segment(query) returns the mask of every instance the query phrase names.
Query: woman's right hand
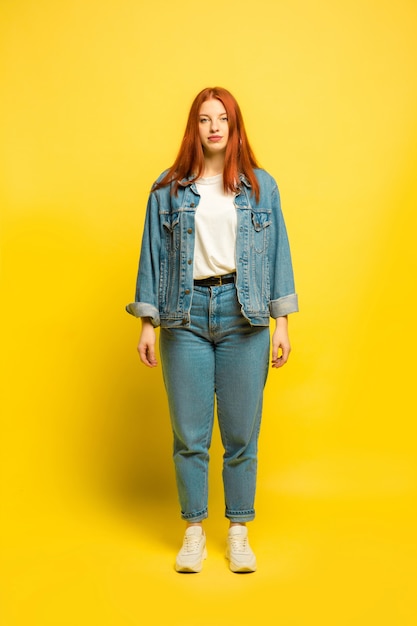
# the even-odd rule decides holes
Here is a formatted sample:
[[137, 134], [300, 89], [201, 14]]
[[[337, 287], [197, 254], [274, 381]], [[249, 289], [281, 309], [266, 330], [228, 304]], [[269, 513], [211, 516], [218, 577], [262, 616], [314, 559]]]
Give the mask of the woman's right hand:
[[148, 318], [142, 318], [142, 329], [140, 339], [137, 348], [142, 363], [148, 367], [156, 367], [158, 363], [155, 355], [156, 335], [154, 327]]

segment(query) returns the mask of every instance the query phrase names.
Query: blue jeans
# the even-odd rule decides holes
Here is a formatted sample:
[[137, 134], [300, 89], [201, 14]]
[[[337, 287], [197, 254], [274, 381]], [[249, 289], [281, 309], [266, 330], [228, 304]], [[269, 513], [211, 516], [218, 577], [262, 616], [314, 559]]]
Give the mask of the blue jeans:
[[182, 519], [197, 523], [207, 517], [209, 448], [211, 443], [214, 415], [214, 399], [217, 398], [217, 414], [224, 451], [223, 462], [223, 480], [225, 496], [226, 517], [234, 522], [251, 521], [255, 515], [254, 505], [257, 467], [257, 451], [262, 409], [263, 393], [268, 371], [270, 338], [269, 327], [251, 326], [243, 315], [237, 298], [235, 283], [214, 287], [194, 287], [191, 311], [191, 327], [160, 328], [160, 349], [164, 380], [168, 397], [174, 440], [173, 454]]

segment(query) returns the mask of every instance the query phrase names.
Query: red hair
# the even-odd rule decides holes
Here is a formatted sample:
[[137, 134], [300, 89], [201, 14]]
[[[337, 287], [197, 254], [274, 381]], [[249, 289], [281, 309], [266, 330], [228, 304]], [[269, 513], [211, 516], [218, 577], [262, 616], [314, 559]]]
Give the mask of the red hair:
[[[244, 125], [243, 118], [238, 103], [230, 92], [220, 87], [202, 89], [193, 102], [189, 114], [182, 144], [175, 161], [162, 179], [154, 188], [160, 188], [174, 182], [173, 192], [177, 193], [180, 184], [190, 184], [200, 177], [204, 170], [204, 154], [199, 134], [199, 112], [202, 104], [206, 101], [212, 99], [217, 99], [223, 104], [228, 117], [229, 135], [226, 148], [223, 175], [224, 190], [235, 192], [239, 182], [239, 175], [243, 174], [248, 180], [258, 202], [259, 200], [259, 184], [254, 171], [258, 165], [248, 140]], [[186, 178], [190, 179], [185, 183], [180, 183]]]

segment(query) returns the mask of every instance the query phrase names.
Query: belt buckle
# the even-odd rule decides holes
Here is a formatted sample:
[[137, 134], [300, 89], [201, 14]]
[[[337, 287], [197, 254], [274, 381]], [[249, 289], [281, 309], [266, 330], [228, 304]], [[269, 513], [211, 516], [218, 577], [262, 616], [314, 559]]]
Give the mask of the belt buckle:
[[221, 274], [218, 278], [218, 286], [222, 286], [223, 282], [222, 281], [222, 277]]

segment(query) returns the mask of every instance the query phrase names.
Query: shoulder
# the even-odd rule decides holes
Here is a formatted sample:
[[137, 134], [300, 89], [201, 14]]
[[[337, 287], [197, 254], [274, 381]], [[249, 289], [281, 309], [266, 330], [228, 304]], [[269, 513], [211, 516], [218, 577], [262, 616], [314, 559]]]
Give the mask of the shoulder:
[[260, 168], [255, 168], [254, 172], [258, 181], [260, 190], [260, 195], [264, 202], [268, 197], [272, 202], [277, 197], [279, 202], [279, 191], [277, 183], [274, 177], [265, 170]]
[[161, 173], [153, 183], [151, 187], [150, 192], [151, 197], [164, 197], [164, 195], [170, 195], [173, 182], [167, 181], [167, 176], [171, 169], [166, 169]]
[[152, 187], [152, 191], [153, 190], [155, 186], [159, 185], [160, 182], [165, 178], [169, 171], [169, 169], [166, 169], [160, 174], [159, 175], [153, 183]]
[[259, 168], [254, 168], [254, 172], [261, 188], [269, 189], [273, 189], [277, 187], [277, 183], [273, 176], [263, 169]]

